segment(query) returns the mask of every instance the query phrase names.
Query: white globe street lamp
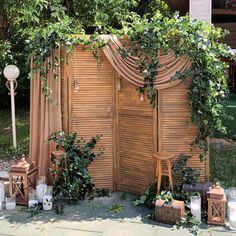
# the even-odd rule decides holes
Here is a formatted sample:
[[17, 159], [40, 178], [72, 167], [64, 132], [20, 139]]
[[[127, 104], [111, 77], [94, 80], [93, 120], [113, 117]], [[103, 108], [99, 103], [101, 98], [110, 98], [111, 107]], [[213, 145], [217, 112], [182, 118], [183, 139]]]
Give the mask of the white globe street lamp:
[[18, 67], [14, 65], [9, 65], [4, 68], [3, 73], [6, 79], [7, 79], [6, 86], [9, 90], [10, 91], [9, 95], [11, 96], [11, 104], [12, 122], [12, 127], [13, 143], [13, 147], [15, 148], [17, 147], [16, 138], [16, 130], [15, 113], [15, 103], [14, 96], [16, 95], [15, 91], [17, 87], [17, 83], [16, 78], [19, 76], [20, 72]]

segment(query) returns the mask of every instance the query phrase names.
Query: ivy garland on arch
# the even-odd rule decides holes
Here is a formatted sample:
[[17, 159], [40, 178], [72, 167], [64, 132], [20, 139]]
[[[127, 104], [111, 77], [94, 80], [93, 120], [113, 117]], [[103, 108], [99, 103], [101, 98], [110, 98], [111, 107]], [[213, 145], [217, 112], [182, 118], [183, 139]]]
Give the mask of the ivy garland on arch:
[[154, 86], [154, 82], [158, 77], [158, 69], [162, 66], [158, 59], [158, 51], [163, 49], [165, 53], [172, 49], [177, 57], [188, 54], [192, 66], [183, 73], [177, 71], [175, 76], [171, 79], [175, 80], [178, 79], [182, 80], [188, 77], [192, 78], [191, 88], [189, 90], [189, 101], [192, 111], [191, 122], [197, 124], [199, 128], [199, 133], [196, 139], [191, 145], [199, 148], [204, 151], [200, 155], [200, 160], [205, 160], [208, 149], [208, 137], [212, 135], [215, 130], [226, 133], [226, 129], [222, 123], [222, 118], [226, 117], [225, 108], [225, 101], [229, 94], [227, 82], [227, 72], [228, 64], [221, 59], [226, 58], [235, 61], [235, 57], [230, 47], [220, 42], [221, 38], [228, 33], [205, 22], [190, 21], [188, 16], [180, 17], [176, 14], [172, 18], [164, 16], [159, 12], [151, 19], [143, 19], [135, 14], [131, 15], [126, 22], [123, 22], [123, 29], [119, 31], [121, 35], [127, 35], [129, 40], [129, 48], [124, 54], [124, 56], [131, 55], [137, 57], [140, 70], [143, 73], [145, 84], [142, 90], [147, 91], [147, 95], [152, 105], [156, 107], [156, 100], [157, 92]]
[[[134, 13], [129, 15], [126, 20], [122, 22], [122, 30], [109, 29], [109, 33], [114, 33], [122, 36], [126, 35], [129, 40], [129, 46], [127, 51], [119, 51], [125, 56], [131, 55], [136, 57], [140, 70], [143, 74], [145, 83], [144, 87], [139, 89], [141, 92], [146, 91], [151, 104], [155, 107], [157, 92], [154, 86], [154, 82], [158, 77], [158, 69], [162, 66], [158, 59], [158, 51], [163, 49], [166, 53], [169, 50], [173, 50], [177, 57], [187, 54], [191, 62], [191, 67], [183, 73], [177, 71], [172, 80], [178, 79], [182, 80], [188, 77], [193, 78], [191, 87], [189, 91], [189, 100], [192, 111], [191, 122], [197, 124], [199, 128], [199, 133], [192, 146], [200, 148], [204, 151], [200, 156], [201, 161], [205, 159], [208, 149], [208, 145], [207, 138], [216, 130], [225, 133], [226, 130], [222, 123], [222, 119], [225, 115], [224, 103], [229, 94], [227, 83], [227, 72], [228, 64], [222, 60], [222, 58], [235, 59], [231, 49], [226, 45], [221, 43], [220, 40], [227, 32], [203, 22], [190, 21], [188, 16], [182, 17], [175, 15], [171, 17], [163, 15], [159, 12], [151, 19], [140, 17]], [[86, 50], [88, 48], [94, 52], [95, 56], [97, 49], [104, 46], [105, 42], [100, 39], [98, 33], [93, 34], [89, 39], [83, 36], [75, 37], [70, 35], [75, 32], [82, 32], [82, 30], [75, 31], [69, 23], [64, 25], [59, 23], [50, 25], [50, 30], [39, 30], [29, 37], [29, 50], [34, 54], [35, 70], [40, 70], [40, 77], [43, 82], [43, 92], [46, 96], [50, 96], [49, 89], [47, 82], [47, 74], [43, 62], [50, 54], [52, 49], [58, 48], [59, 44], [63, 44], [68, 55], [76, 45], [82, 44]]]

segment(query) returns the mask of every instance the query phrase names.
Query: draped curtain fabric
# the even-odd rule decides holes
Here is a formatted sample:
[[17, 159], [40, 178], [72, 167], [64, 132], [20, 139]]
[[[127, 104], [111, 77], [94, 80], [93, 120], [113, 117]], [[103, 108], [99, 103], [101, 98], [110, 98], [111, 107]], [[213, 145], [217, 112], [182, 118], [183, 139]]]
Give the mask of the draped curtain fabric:
[[[118, 50], [123, 48], [122, 44], [117, 36], [103, 35], [100, 37], [108, 43], [103, 50], [106, 56], [116, 71], [123, 77], [133, 84], [137, 86], [142, 87], [144, 83], [143, 75], [141, 74], [135, 58], [133, 57], [122, 58]], [[159, 54], [159, 61], [162, 66], [158, 71], [158, 75], [156, 80], [154, 83], [156, 89], [164, 89], [172, 87], [176, 85], [182, 81], [180, 80], [176, 80], [174, 81], [170, 78], [175, 75], [177, 70], [181, 73], [185, 71], [190, 65], [190, 61], [187, 55], [177, 58], [174, 52], [170, 52], [167, 54]]]
[[[61, 98], [60, 68], [58, 72], [58, 79], [54, 79], [55, 69], [53, 60], [60, 57], [60, 49], [53, 51], [52, 55], [45, 63], [45, 67], [50, 59], [51, 66], [47, 77], [53, 100], [53, 104], [42, 93], [42, 83], [39, 77], [39, 73], [37, 73], [35, 77], [31, 79], [30, 102], [31, 100], [30, 111], [30, 159], [35, 162], [39, 166], [41, 175], [46, 175], [50, 161], [49, 145], [47, 141], [48, 136], [53, 132], [62, 130]], [[144, 85], [144, 80], [134, 57], [123, 58], [118, 51], [118, 49], [123, 48], [122, 44], [116, 36], [102, 35], [100, 37], [109, 43], [103, 48], [103, 50], [107, 58], [117, 72], [123, 77], [133, 84], [140, 87]], [[169, 88], [175, 86], [182, 81], [178, 80], [174, 81], [170, 78], [175, 75], [176, 71], [183, 72], [190, 66], [190, 61], [187, 55], [177, 58], [173, 52], [163, 55], [160, 54], [159, 61], [163, 66], [158, 71], [158, 76], [155, 82], [155, 88], [159, 90]], [[33, 68], [33, 63], [30, 67]]]
[[[44, 175], [48, 174], [48, 168], [50, 161], [49, 144], [47, 140], [50, 134], [53, 132], [62, 130], [61, 113], [61, 95], [60, 91], [61, 87], [60, 82], [60, 68], [54, 64], [59, 62], [55, 59], [60, 57], [60, 50], [58, 49], [53, 51], [51, 56], [45, 61], [45, 67], [47, 67], [48, 71], [47, 81], [51, 91], [50, 92], [51, 96], [47, 97], [42, 93], [42, 82], [39, 78], [39, 72], [34, 73], [32, 69], [31, 72], [30, 97], [30, 146], [29, 151], [30, 159], [35, 162], [39, 169], [39, 174]], [[55, 74], [57, 74], [58, 78], [55, 78]], [[33, 68], [33, 62], [30, 67]]]

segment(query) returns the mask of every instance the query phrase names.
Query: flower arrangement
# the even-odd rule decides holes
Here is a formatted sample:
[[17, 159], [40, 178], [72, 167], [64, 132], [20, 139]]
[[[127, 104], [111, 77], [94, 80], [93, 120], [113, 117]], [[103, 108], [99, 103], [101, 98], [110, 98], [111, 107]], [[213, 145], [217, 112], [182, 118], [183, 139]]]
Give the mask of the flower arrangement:
[[226, 0], [225, 3], [225, 8], [227, 9], [234, 10], [235, 12], [236, 8], [236, 0]]

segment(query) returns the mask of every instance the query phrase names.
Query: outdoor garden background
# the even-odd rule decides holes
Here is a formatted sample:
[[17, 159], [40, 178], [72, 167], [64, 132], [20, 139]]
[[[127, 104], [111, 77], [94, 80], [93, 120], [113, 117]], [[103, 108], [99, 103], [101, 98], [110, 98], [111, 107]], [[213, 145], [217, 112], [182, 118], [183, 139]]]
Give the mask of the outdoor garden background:
[[[173, 14], [164, 2], [157, 0], [150, 1], [122, 0], [111, 0], [107, 1], [101, 0], [88, 0], [86, 5], [82, 0], [69, 1], [51, 0], [52, 1], [40, 0], [35, 1], [29, 0], [23, 1], [13, 0], [0, 0], [0, 23], [1, 27], [0, 36], [0, 137], [0, 169], [8, 169], [10, 165], [20, 158], [23, 154], [28, 155], [29, 133], [29, 112], [30, 98], [29, 94], [30, 78], [30, 63], [31, 53], [35, 51], [44, 59], [48, 52], [40, 52], [40, 49], [50, 50], [55, 42], [55, 39], [62, 39], [64, 34], [79, 34], [83, 33], [95, 35], [110, 32], [116, 32], [122, 28], [121, 22], [126, 20], [128, 15], [132, 20], [132, 12], [139, 14], [142, 17], [152, 18], [158, 10], [164, 15], [169, 16]], [[236, 93], [230, 88], [231, 92], [226, 104], [226, 113], [234, 118], [232, 119], [223, 118], [223, 123], [227, 129], [227, 134], [222, 134], [216, 130], [211, 136], [209, 144], [210, 158], [210, 182], [220, 181], [222, 187], [225, 188], [236, 186], [236, 176], [235, 172], [236, 166]], [[16, 150], [12, 148], [10, 97], [5, 86], [5, 79], [2, 73], [3, 69], [8, 64], [16, 64], [20, 70], [20, 77], [17, 79], [18, 83], [16, 99], [16, 114], [17, 136], [18, 146]]]

